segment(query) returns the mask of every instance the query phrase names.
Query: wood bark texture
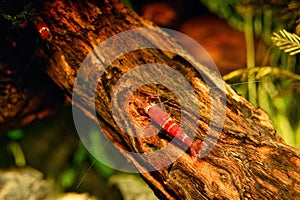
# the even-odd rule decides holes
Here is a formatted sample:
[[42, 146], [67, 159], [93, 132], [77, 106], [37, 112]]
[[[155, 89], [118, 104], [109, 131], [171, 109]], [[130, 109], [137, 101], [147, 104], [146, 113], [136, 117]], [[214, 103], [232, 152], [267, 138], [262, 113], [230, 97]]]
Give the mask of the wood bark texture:
[[[154, 191], [157, 196], [162, 199], [299, 199], [300, 193], [300, 153], [295, 149], [285, 144], [283, 140], [277, 135], [266, 113], [261, 108], [256, 108], [226, 85], [225, 89], [226, 97], [226, 104], [220, 103], [225, 109], [226, 113], [225, 122], [220, 137], [211, 152], [203, 158], [196, 160], [192, 159], [188, 150], [184, 153], [180, 147], [173, 145], [173, 151], [183, 153], [177, 160], [168, 166], [158, 170], [140, 174]], [[168, 88], [155, 84], [149, 84], [139, 88], [132, 96], [129, 102], [121, 101], [120, 107], [128, 107], [133, 123], [141, 125], [149, 123], [141, 102], [165, 102], [167, 111], [174, 111], [171, 115], [176, 121], [180, 121], [180, 111], [186, 115], [190, 115], [191, 121], [186, 125], [196, 124], [198, 128], [195, 136], [195, 140], [204, 140], [211, 118], [212, 109], [209, 89], [202, 76], [214, 83], [214, 74], [210, 70], [203, 66], [200, 73], [194, 69], [190, 63], [180, 56], [174, 53], [157, 49], [142, 49], [122, 55], [112, 62], [99, 79], [99, 83], [96, 90], [95, 107], [99, 123], [107, 136], [115, 145], [123, 150], [124, 156], [142, 172], [147, 166], [159, 163], [161, 158], [150, 160], [133, 157], [125, 152], [151, 152], [164, 146], [171, 139], [157, 134], [149, 138], [134, 137], [119, 128], [112, 116], [111, 104], [113, 89], [122, 76], [135, 67], [148, 63], [157, 63], [168, 66], [181, 73], [192, 86], [195, 92], [195, 101], [199, 107], [199, 117], [190, 114], [188, 110], [181, 109], [177, 98]], [[110, 37], [123, 31], [141, 27], [154, 27], [152, 23], [140, 17], [118, 0], [81, 1], [61, 0], [54, 0], [46, 3], [41, 16], [49, 26], [53, 38], [49, 41], [49, 51], [40, 51], [38, 57], [45, 64], [47, 73], [51, 78], [63, 91], [66, 96], [71, 100], [77, 73], [84, 59], [96, 46]], [[81, 97], [76, 103], [87, 116], [91, 116], [92, 105], [88, 99], [90, 92], [89, 88], [80, 93]], [[144, 37], [147, 42], [154, 44], [168, 45], [172, 40], [160, 40], [160, 34], [165, 35], [163, 32], [157, 33], [157, 38], [145, 33]], [[129, 38], [125, 41], [119, 41], [118, 46], [121, 50], [135, 41], [135, 38]], [[156, 76], [149, 71], [134, 77], [138, 80]], [[220, 87], [216, 83], [214, 91], [217, 98], [222, 98]], [[100, 56], [104, 60], [110, 58], [114, 52], [102, 52]], [[126, 132], [135, 133], [135, 128], [130, 126]], [[99, 68], [103, 70], [107, 63], [103, 62]], [[126, 118], [125, 114], [120, 110], [120, 115]], [[169, 159], [167, 154], [163, 159]], [[134, 85], [134, 81], [127, 83]]]
[[[28, 74], [18, 74], [17, 72], [24, 71], [31, 72], [37, 69], [33, 68], [29, 70], [23, 69], [19, 70], [15, 68], [16, 65], [10, 69], [11, 62], [4, 59], [0, 59], [4, 64], [2, 66], [0, 62], [0, 133], [7, 130], [25, 126], [35, 120], [39, 120], [54, 113], [60, 106], [64, 102], [64, 98], [58, 87], [43, 73], [38, 72], [37, 74], [33, 73], [29, 75], [35, 77], [29, 81]], [[6, 51], [8, 49], [3, 48], [2, 51]], [[13, 56], [12, 60], [17, 58], [14, 56]], [[13, 53], [10, 55], [16, 55]]]

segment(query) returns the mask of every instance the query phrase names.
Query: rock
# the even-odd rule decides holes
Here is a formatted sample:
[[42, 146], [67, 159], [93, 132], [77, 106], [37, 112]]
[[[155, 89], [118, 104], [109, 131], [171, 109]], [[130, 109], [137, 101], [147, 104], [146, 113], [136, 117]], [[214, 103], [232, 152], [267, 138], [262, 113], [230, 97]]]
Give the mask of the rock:
[[56, 199], [59, 200], [96, 200], [96, 198], [91, 197], [87, 194], [82, 194], [72, 193], [68, 193], [66, 194], [65, 194], [59, 198]]
[[153, 192], [146, 183], [145, 183], [138, 177], [133, 175], [119, 174], [120, 175], [115, 175], [110, 178], [109, 180], [109, 184], [116, 187], [120, 192], [122, 195], [124, 200], [158, 200], [158, 199], [154, 194]]
[[22, 200], [26, 199], [30, 200], [37, 199], [43, 199], [47, 200], [54, 199], [53, 193], [54, 189], [54, 185], [47, 181], [43, 179], [43, 174], [35, 169], [29, 168], [20, 168], [22, 169], [0, 170], [0, 199], [11, 200]]
[[43, 174], [37, 170], [32, 168], [17, 168], [13, 169], [5, 170], [0, 170], [0, 199], [3, 200], [55, 200], [53, 199], [62, 200], [95, 200], [95, 198], [88, 196], [90, 195], [84, 194], [69, 193], [65, 194], [59, 194], [54, 184], [50, 181], [43, 179]]

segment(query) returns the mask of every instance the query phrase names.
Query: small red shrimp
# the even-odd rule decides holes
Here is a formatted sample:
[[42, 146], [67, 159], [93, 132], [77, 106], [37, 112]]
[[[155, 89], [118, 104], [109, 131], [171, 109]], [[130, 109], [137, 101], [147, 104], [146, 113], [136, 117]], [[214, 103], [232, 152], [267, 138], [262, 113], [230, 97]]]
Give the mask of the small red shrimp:
[[42, 39], [46, 40], [50, 40], [52, 36], [50, 30], [48, 26], [40, 16], [37, 16], [35, 21], [35, 25]]
[[172, 136], [177, 138], [184, 143], [190, 147], [191, 156], [194, 158], [198, 157], [199, 155], [202, 144], [202, 142], [198, 141], [193, 142], [193, 139], [186, 134], [184, 132], [180, 126], [170, 117], [168, 113], [164, 112], [158, 105], [154, 104], [151, 104], [145, 108], [145, 111], [153, 121], [166, 131]]

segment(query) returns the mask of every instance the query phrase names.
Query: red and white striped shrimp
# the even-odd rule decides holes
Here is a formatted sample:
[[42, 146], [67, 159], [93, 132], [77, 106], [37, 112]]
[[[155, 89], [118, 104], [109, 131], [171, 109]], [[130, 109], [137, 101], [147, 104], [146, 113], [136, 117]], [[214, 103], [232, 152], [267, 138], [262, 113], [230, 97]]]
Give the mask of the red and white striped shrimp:
[[201, 147], [203, 142], [197, 141], [194, 142], [192, 138], [185, 134], [183, 130], [169, 115], [169, 114], [162, 110], [158, 105], [154, 104], [151, 104], [145, 108], [145, 111], [153, 121], [166, 131], [172, 136], [177, 138], [184, 143], [190, 147], [191, 156], [194, 158], [197, 158], [200, 152]]
[[34, 23], [40, 35], [43, 40], [51, 40], [52, 35], [51, 34], [50, 30], [48, 26], [43, 19], [39, 16], [37, 16], [35, 21]]

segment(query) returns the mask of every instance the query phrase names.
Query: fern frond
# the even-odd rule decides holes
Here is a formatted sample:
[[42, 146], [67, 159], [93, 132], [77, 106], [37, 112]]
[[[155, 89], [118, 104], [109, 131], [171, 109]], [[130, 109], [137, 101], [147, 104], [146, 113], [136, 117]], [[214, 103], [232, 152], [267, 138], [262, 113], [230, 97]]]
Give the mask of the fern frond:
[[300, 53], [300, 37], [297, 35], [293, 33], [288, 32], [284, 29], [283, 29], [279, 31], [279, 33], [274, 32], [272, 37], [271, 38], [271, 39], [275, 45], [279, 47], [279, 49], [283, 50], [291, 55], [294, 55]]

